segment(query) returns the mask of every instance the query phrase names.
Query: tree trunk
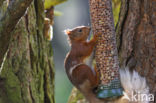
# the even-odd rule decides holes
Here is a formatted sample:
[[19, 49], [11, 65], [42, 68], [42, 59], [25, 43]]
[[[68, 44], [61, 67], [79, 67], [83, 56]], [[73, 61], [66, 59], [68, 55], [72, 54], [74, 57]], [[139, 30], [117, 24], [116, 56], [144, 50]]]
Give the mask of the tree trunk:
[[[45, 14], [44, 11], [43, 0], [35, 0], [30, 6], [27, 11], [24, 17], [23, 16], [13, 32], [12, 33], [12, 38], [9, 47], [6, 59], [3, 66], [0, 77], [0, 103], [54, 103], [54, 71], [53, 64], [51, 43], [45, 39], [43, 35], [44, 21]], [[10, 41], [5, 41], [8, 42]]]
[[[120, 62], [120, 67], [124, 66], [128, 66], [131, 70], [134, 69], [139, 72], [140, 75], [146, 78], [147, 82], [148, 85], [150, 89], [150, 93], [154, 94], [156, 97], [156, 31], [156, 0], [120, 0], [122, 1], [120, 15], [118, 23], [116, 27], [117, 41], [119, 58]], [[84, 101], [79, 102], [80, 103], [87, 103], [82, 98], [77, 98], [78, 95], [79, 97], [79, 92], [78, 92], [73, 91], [68, 103], [78, 103], [76, 101], [83, 100]], [[155, 100], [154, 102], [151, 103], [155, 103]]]
[[117, 29], [118, 43], [118, 50], [120, 57], [120, 62], [121, 66], [128, 66], [132, 69], [135, 68], [137, 72], [138, 71], [140, 75], [146, 78], [147, 82], [148, 85], [150, 89], [150, 93], [156, 94], [156, 46], [156, 0], [122, 0], [122, 4], [121, 8], [120, 17]]

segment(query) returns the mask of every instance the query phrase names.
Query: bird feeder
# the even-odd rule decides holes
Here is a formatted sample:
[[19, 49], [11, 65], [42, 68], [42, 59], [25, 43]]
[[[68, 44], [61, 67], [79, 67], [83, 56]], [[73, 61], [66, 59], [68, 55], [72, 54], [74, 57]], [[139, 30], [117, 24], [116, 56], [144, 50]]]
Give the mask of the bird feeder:
[[90, 0], [90, 10], [91, 22], [93, 34], [101, 33], [100, 37], [99, 35], [98, 44], [97, 42], [95, 57], [98, 70], [100, 74], [100, 83], [97, 92], [97, 97], [100, 98], [107, 98], [118, 97], [122, 95], [123, 95], [123, 90], [121, 86], [119, 72], [119, 65], [117, 49], [116, 38], [114, 24], [112, 9], [112, 1], [110, 0]]

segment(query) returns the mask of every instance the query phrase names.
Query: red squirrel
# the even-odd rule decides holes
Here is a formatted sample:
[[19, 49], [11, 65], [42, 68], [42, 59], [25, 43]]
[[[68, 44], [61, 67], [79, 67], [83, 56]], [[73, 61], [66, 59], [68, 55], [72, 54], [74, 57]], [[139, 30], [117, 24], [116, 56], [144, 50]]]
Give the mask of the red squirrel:
[[[137, 93], [136, 91], [140, 92], [144, 94], [148, 94], [149, 90], [149, 87], [147, 86], [145, 78], [141, 77], [137, 72], [133, 71], [132, 75], [129, 70], [130, 69], [126, 69], [124, 70], [120, 69], [120, 76], [122, 85], [124, 88], [125, 93], [124, 94], [122, 97], [106, 101], [108, 100], [104, 99], [100, 99], [96, 98], [94, 91], [94, 89], [98, 86], [100, 79], [99, 75], [96, 69], [96, 65], [95, 64], [93, 69], [94, 48], [96, 44], [97, 40], [99, 34], [95, 35], [94, 36], [92, 40], [88, 41], [87, 40], [88, 36], [90, 32], [90, 27], [82, 26], [69, 30], [67, 30], [64, 32], [68, 35], [70, 44], [71, 45], [71, 49], [67, 56], [65, 60], [65, 69], [69, 79], [76, 88], [82, 92], [82, 93], [90, 103], [148, 103], [144, 101], [140, 102], [137, 102], [131, 101], [132, 95], [131, 97], [131, 92]], [[137, 87], [136, 85], [137, 83]]]
[[96, 65], [93, 65], [94, 49], [94, 48], [96, 45], [96, 44], [98, 37], [99, 34], [93, 36], [93, 38], [89, 41], [87, 41], [90, 31], [90, 27], [84, 26], [80, 26], [70, 30], [65, 30], [65, 32], [68, 36], [71, 47], [71, 49], [69, 53], [67, 55], [65, 61], [65, 69], [68, 77], [72, 83], [86, 98], [90, 103], [95, 103], [95, 101], [96, 97], [94, 93], [94, 89], [98, 86], [100, 80], [98, 79], [100, 78], [98, 73], [96, 69]]

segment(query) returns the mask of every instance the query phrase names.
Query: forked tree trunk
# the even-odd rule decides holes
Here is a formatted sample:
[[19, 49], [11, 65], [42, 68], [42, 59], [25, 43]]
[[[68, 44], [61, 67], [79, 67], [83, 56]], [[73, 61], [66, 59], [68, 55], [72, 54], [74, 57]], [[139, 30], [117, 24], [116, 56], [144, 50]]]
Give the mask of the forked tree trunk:
[[[24, 17], [23, 16], [13, 32], [12, 37], [12, 39], [9, 46], [8, 54], [4, 63], [3, 68], [0, 75], [0, 103], [54, 103], [54, 72], [52, 56], [52, 52], [51, 43], [45, 39], [43, 35], [44, 19], [45, 16], [43, 4], [43, 0], [34, 0], [34, 1], [30, 6], [27, 11]], [[4, 45], [5, 43], [10, 41], [6, 41], [5, 40]]]
[[[117, 40], [119, 59], [120, 63], [120, 67], [127, 66], [129, 66], [130, 69], [134, 69], [139, 72], [140, 75], [146, 77], [147, 83], [150, 89], [150, 93], [152, 93], [156, 96], [156, 31], [156, 0], [120, 0], [122, 1], [120, 15], [118, 24], [116, 28]], [[82, 99], [82, 98], [78, 91], [77, 93], [74, 89], [73, 92], [70, 99], [69, 103], [77, 103], [74, 101], [80, 101], [80, 103], [86, 103], [86, 101]], [[156, 103], [154, 102], [156, 101], [152, 102], [150, 103]]]

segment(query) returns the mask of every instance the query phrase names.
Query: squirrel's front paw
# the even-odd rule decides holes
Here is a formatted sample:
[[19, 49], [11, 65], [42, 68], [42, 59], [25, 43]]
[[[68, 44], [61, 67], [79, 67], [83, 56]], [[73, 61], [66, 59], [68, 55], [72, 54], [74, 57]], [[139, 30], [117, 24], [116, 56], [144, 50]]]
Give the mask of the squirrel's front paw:
[[94, 38], [97, 39], [98, 39], [99, 36], [103, 34], [99, 32], [99, 33], [94, 34]]

